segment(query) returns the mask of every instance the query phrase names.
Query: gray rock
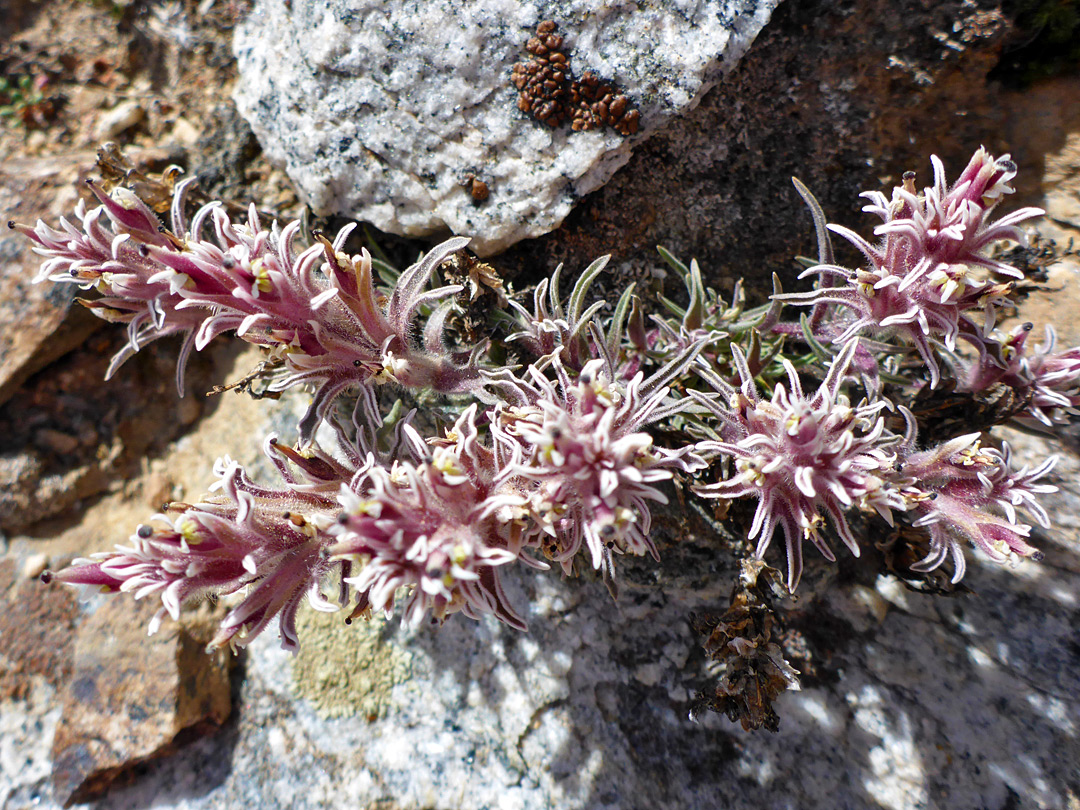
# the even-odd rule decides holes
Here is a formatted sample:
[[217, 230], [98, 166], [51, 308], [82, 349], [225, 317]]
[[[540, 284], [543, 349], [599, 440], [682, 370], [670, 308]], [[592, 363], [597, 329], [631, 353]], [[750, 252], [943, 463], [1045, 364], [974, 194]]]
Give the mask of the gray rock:
[[[585, 0], [562, 3], [456, 0], [419, 4], [404, 2], [295, 2], [260, 0], [253, 14], [238, 28], [235, 43], [241, 75], [234, 99], [272, 159], [284, 165], [304, 197], [318, 214], [341, 213], [369, 221], [385, 231], [413, 236], [449, 231], [473, 238], [472, 249], [484, 256], [558, 227], [580, 197], [602, 186], [630, 157], [633, 147], [690, 108], [733, 66], [768, 19], [778, 0], [742, 0], [732, 3], [686, 0], [644, 4], [606, 4]], [[551, 18], [559, 25], [575, 76], [589, 70], [614, 83], [640, 111], [641, 129], [628, 138], [610, 129], [576, 132], [567, 125], [552, 129], [518, 110], [518, 93], [510, 81], [512, 66], [529, 58], [523, 47], [540, 21]], [[472, 174], [485, 183], [491, 195], [480, 203], [462, 186]]]

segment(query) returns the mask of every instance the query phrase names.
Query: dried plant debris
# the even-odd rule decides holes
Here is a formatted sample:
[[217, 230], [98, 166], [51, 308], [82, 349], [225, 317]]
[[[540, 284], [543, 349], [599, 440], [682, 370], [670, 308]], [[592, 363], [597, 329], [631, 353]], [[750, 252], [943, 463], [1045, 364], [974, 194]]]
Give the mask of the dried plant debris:
[[459, 251], [448, 258], [440, 268], [440, 272], [447, 283], [460, 286], [461, 290], [455, 297], [456, 309], [448, 317], [448, 326], [471, 345], [487, 338], [489, 332], [490, 314], [493, 309], [504, 310], [508, 305], [507, 293], [503, 280], [495, 268], [464, 251]]
[[132, 163], [122, 152], [118, 144], [106, 141], [97, 151], [96, 166], [101, 175], [101, 185], [107, 193], [120, 186], [132, 192], [151, 207], [158, 215], [170, 209], [174, 195], [177, 180], [183, 173], [183, 169], [176, 165], [169, 165], [163, 171], [147, 174], [135, 167]]
[[783, 691], [800, 689], [798, 673], [786, 660], [775, 638], [781, 629], [770, 600], [784, 595], [781, 573], [757, 559], [742, 560], [740, 576], [733, 591], [729, 609], [720, 616], [694, 617], [694, 629], [709, 636], [703, 645], [710, 658], [723, 667], [716, 687], [699, 692], [690, 713], [693, 719], [706, 710], [725, 714], [733, 722], [738, 721], [746, 731], [763, 728], [775, 732], [779, 727], [779, 717], [771, 704]]
[[564, 41], [553, 21], [547, 20], [539, 24], [535, 36], [529, 39], [525, 47], [531, 56], [529, 61], [516, 64], [512, 70], [511, 81], [519, 91], [518, 108], [552, 128], [556, 128], [569, 120], [573, 131], [586, 131], [610, 127], [625, 136], [637, 133], [640, 121], [640, 113], [612, 82], [606, 82], [591, 71], [586, 71], [580, 79], [574, 79], [568, 55], [562, 50]]
[[1019, 287], [1017, 300], [1022, 300], [1023, 295], [1048, 283], [1048, 267], [1071, 257], [1079, 256], [1073, 237], [1068, 239], [1065, 245], [1059, 245], [1056, 240], [1045, 237], [1037, 232], [1032, 232], [1026, 244], [1014, 244], [1002, 243], [995, 246], [995, 258], [1018, 268], [1025, 276], [1027, 283]]

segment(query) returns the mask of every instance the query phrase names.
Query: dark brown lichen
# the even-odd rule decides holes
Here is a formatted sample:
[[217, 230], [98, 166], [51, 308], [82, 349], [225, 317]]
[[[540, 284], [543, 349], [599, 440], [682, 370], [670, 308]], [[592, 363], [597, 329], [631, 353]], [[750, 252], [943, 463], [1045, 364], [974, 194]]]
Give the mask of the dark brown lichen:
[[579, 80], [574, 78], [568, 56], [562, 51], [563, 39], [552, 20], [539, 23], [535, 36], [529, 39], [525, 47], [531, 59], [513, 66], [510, 79], [519, 92], [518, 109], [554, 129], [569, 120], [573, 131], [586, 131], [610, 127], [625, 136], [636, 133], [640, 124], [640, 113], [612, 82], [605, 81], [591, 71], [586, 71]]

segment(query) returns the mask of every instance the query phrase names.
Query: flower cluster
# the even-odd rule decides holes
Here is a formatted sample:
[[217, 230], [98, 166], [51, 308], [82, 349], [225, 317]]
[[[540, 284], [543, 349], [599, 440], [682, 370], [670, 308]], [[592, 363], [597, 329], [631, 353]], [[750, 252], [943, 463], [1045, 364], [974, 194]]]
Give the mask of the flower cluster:
[[1027, 543], [1031, 527], [1018, 522], [1017, 507], [1023, 508], [1043, 527], [1049, 527], [1049, 518], [1034, 496], [1055, 492], [1058, 487], [1037, 482], [1048, 474], [1058, 459], [1053, 456], [1033, 469], [1012, 470], [1010, 448], [1005, 442], [1000, 451], [981, 446], [979, 433], [961, 436], [931, 450], [914, 452], [914, 423], [901, 450], [896, 486], [900, 488], [914, 519], [912, 526], [928, 528], [930, 547], [929, 555], [911, 567], [916, 571], [930, 571], [940, 566], [947, 558], [951, 558], [954, 570], [952, 581], [957, 582], [963, 577], [966, 567], [961, 544], [971, 543], [996, 562], [1005, 562], [1012, 558], [1038, 556], [1038, 551]]
[[[374, 286], [371, 257], [366, 251], [351, 257], [342, 252], [351, 227], [342, 230], [332, 243], [323, 238], [297, 255], [293, 250], [301, 223], [264, 228], [253, 204], [246, 223], [233, 223], [220, 204], [207, 204], [194, 215], [189, 230], [184, 212], [186, 193], [192, 180], [178, 184], [171, 211], [171, 232], [162, 226], [153, 210], [128, 190], [118, 186], [110, 195], [91, 182], [90, 187], [101, 205], [88, 210], [82, 201], [74, 211], [81, 228], [64, 219], [58, 231], [39, 221], [34, 228], [10, 223], [38, 244], [35, 250], [46, 258], [36, 281], [70, 282], [100, 291], [103, 297], [86, 303], [101, 318], [127, 323], [130, 341], [111, 363], [110, 377], [123, 361], [151, 341], [177, 332], [185, 337], [177, 379], [178, 390], [183, 393], [183, 369], [190, 350], [201, 350], [215, 337], [230, 330], [245, 340], [268, 348], [271, 365], [284, 368], [269, 385], [270, 392], [308, 383], [317, 387], [313, 402], [301, 423], [302, 436], [309, 440], [334, 398], [350, 386], [391, 380], [404, 386], [448, 392], [476, 390], [482, 382], [473, 361], [447, 352], [442, 332], [449, 304], [435, 311], [423, 329], [423, 346], [415, 346], [410, 336], [418, 309], [460, 292], [460, 285], [424, 291], [437, 265], [468, 242], [463, 239], [449, 239], [401, 274], [390, 296], [384, 300]], [[214, 238], [204, 238], [203, 230], [211, 224]]]
[[1080, 405], [1080, 347], [1054, 353], [1056, 333], [1051, 324], [1046, 326], [1045, 341], [1032, 351], [1028, 341], [1033, 325], [1025, 322], [999, 340], [995, 354], [987, 354], [958, 373], [960, 390], [973, 393], [980, 392], [995, 384], [1004, 384], [1016, 392], [1024, 404], [1024, 408], [1016, 417], [1017, 421], [1032, 427], [1050, 428], [1068, 421], [1068, 415], [1077, 413]]
[[[1007, 183], [1016, 175], [1016, 166], [1006, 156], [996, 159], [980, 148], [952, 188], [947, 187], [943, 163], [933, 156], [935, 184], [918, 194], [912, 172], [905, 174], [902, 186], [894, 188], [891, 200], [877, 190], [862, 194], [872, 202], [862, 210], [878, 215], [884, 222], [873, 232], [883, 240], [875, 246], [850, 229], [831, 224], [829, 228], [859, 248], [869, 265], [854, 271], [834, 264], [817, 264], [803, 274], [820, 274], [824, 283], [815, 291], [779, 296], [782, 301], [795, 304], [834, 304], [846, 310], [822, 333], [841, 344], [856, 334], [897, 335], [916, 348], [930, 372], [931, 386], [937, 386], [941, 373], [932, 344], [939, 340], [951, 351], [960, 337], [983, 353], [999, 307], [1007, 300], [1012, 284], [999, 278], [1023, 278], [1021, 271], [992, 257], [989, 249], [1000, 240], [1025, 241], [1018, 225], [1043, 213], [1039, 208], [1023, 208], [993, 222], [989, 217], [1003, 196], [1013, 191]], [[974, 320], [971, 313], [977, 310], [982, 314], [981, 323]], [[835, 279], [847, 282], [833, 286]]]
[[[526, 612], [512, 605], [502, 582], [515, 565], [597, 570], [615, 594], [614, 559], [623, 554], [659, 556], [650, 510], [668, 502], [668, 482], [686, 475], [697, 498], [757, 501], [747, 535], [757, 546], [742, 570], [759, 570], [778, 527], [785, 534], [788, 591], [800, 582], [805, 540], [831, 561], [837, 537], [856, 557], [864, 545], [857, 513], [928, 536], [929, 550], [914, 570], [929, 571], [951, 560], [954, 582], [963, 576], [966, 543], [996, 561], [1036, 556], [1018, 509], [1047, 525], [1037, 498], [1055, 489], [1046, 481], [1055, 460], [1014, 469], [1007, 444], [997, 451], [979, 434], [923, 430], [944, 440], [929, 449], [918, 444], [919, 421], [906, 406], [925, 385], [921, 369], [899, 358], [914, 345], [935, 388], [945, 372], [957, 397], [1005, 385], [1023, 405], [1022, 418], [1048, 426], [1080, 408], [1080, 348], [1055, 353], [1052, 329], [1039, 349], [1027, 346], [1028, 326], [1003, 335], [992, 328], [1022, 272], [992, 257], [995, 242], [1024, 239], [1018, 225], [1039, 212], [1028, 207], [993, 222], [991, 214], [1009, 187], [1016, 166], [980, 150], [951, 188], [936, 157], [934, 185], [918, 193], [910, 174], [890, 198], [873, 191], [866, 210], [882, 218], [876, 246], [844, 227], [828, 226], [860, 248], [869, 264], [855, 271], [836, 264], [822, 209], [801, 184], [818, 232], [817, 290], [785, 295], [776, 283], [770, 302], [748, 311], [739, 286], [729, 306], [705, 286], [700, 267], [663, 255], [688, 287], [685, 307], [662, 298], [669, 315], [646, 317], [646, 305], [629, 284], [605, 316], [606, 302], [588, 300], [607, 258], [583, 270], [565, 302], [559, 292], [561, 268], [535, 286], [531, 309], [510, 297], [510, 313], [492, 313], [492, 335], [513, 322], [499, 351], [451, 344], [446, 325], [458, 286], [427, 287], [439, 264], [466, 245], [461, 238], [438, 245], [384, 288], [367, 253], [345, 254], [347, 230], [299, 250], [300, 225], [265, 227], [253, 207], [244, 223], [234, 223], [219, 204], [201, 207], [187, 226], [184, 183], [177, 185], [168, 230], [132, 192], [91, 187], [99, 205], [75, 209], [79, 224], [17, 226], [46, 258], [38, 281], [75, 282], [102, 295], [85, 304], [103, 318], [128, 324], [130, 340], [109, 371], [149, 341], [171, 334], [184, 336], [182, 359], [226, 331], [265, 348], [271, 391], [309, 385], [314, 396], [295, 445], [270, 438], [265, 448], [282, 478], [276, 489], [258, 486], [232, 461], [218, 463], [219, 483], [200, 504], [174, 504], [116, 551], [94, 556], [54, 575], [59, 580], [162, 598], [163, 613], [176, 617], [184, 604], [211, 595], [225, 596], [231, 607], [213, 644], [243, 645], [278, 617], [284, 647], [296, 649], [295, 614], [305, 597], [318, 609], [343, 609], [353, 616], [399, 609], [409, 624], [459, 613], [525, 627]], [[772, 725], [771, 698], [797, 683], [773, 636], [770, 601], [755, 591], [726, 613], [709, 653], [733, 667], [725, 686], [709, 700], [753, 725]], [[446, 394], [451, 413], [438, 436], [423, 436], [413, 415], [379, 408], [378, 383]], [[334, 430], [334, 445], [321, 450], [314, 436], [324, 422]], [[812, 305], [810, 315], [783, 321], [785, 304]], [[357, 398], [350, 424], [342, 407], [346, 391]], [[523, 367], [502, 365], [496, 358], [519, 356]]]
[[[674, 471], [691, 473], [705, 466], [691, 444], [676, 450], [657, 448], [644, 427], [676, 412], [682, 406], [677, 403], [664, 404], [669, 391], [655, 377], [646, 381], [641, 371], [625, 385], [618, 383], [604, 360], [591, 360], [574, 379], [556, 357], [553, 363], [559, 384], [550, 381], [535, 367], [531, 369], [532, 385], [521, 385], [527, 404], [499, 407], [495, 416], [497, 438], [514, 460], [505, 473], [526, 494], [529, 520], [528, 536], [568, 574], [583, 543], [588, 550], [593, 569], [600, 569], [614, 588], [612, 553], [650, 554], [659, 559], [649, 535], [651, 520], [647, 501], [666, 503], [668, 498], [654, 485], [671, 479]], [[693, 351], [680, 361], [689, 365]]]
[[[210, 646], [244, 646], [278, 616], [283, 648], [295, 651], [299, 643], [295, 625], [296, 612], [305, 597], [317, 610], [339, 609], [322, 595], [322, 586], [336, 576], [339, 580], [346, 571], [340, 563], [329, 562], [326, 551], [333, 538], [326, 531], [334, 519], [334, 491], [327, 491], [326, 480], [340, 478], [340, 464], [323, 453], [305, 457], [294, 451], [284, 452], [273, 436], [267, 440], [266, 451], [284, 473], [287, 486], [279, 489], [262, 488], [250, 480], [240, 465], [225, 457], [214, 467], [219, 479], [207, 499], [196, 505], [173, 503], [150, 524], [140, 524], [126, 546], [85, 559], [52, 576], [65, 583], [96, 586], [107, 591], [131, 592], [136, 599], [158, 594], [163, 606], [150, 626], [152, 633], [166, 613], [177, 620], [182, 606], [212, 595], [238, 595], [239, 601], [224, 618]], [[297, 463], [299, 476], [283, 461], [282, 455]]]
[[802, 540], [810, 540], [828, 560], [836, 560], [821, 531], [826, 518], [854, 556], [861, 552], [845, 514], [851, 508], [874, 510], [892, 524], [891, 509], [905, 509], [901, 495], [885, 485], [896, 457], [888, 451], [898, 438], [886, 433], [881, 413], [884, 401], [853, 406], [840, 391], [857, 345], [850, 339], [834, 362], [825, 380], [811, 397], [806, 395], [794, 367], [786, 361], [790, 391], [778, 382], [769, 400], [761, 399], [741, 352], [734, 350], [742, 385], [737, 390], [715, 375], [707, 376], [724, 399], [724, 404], [696, 392], [690, 393], [721, 421], [720, 441], [704, 441], [697, 446], [703, 451], [734, 458], [736, 475], [723, 481], [694, 487], [701, 497], [731, 499], [752, 495], [759, 501], [748, 538], [758, 540], [756, 556], [763, 557], [777, 525], [783, 528], [787, 546], [789, 589], [794, 590], [802, 573]]
[[343, 510], [334, 528], [335, 540], [329, 551], [332, 560], [349, 560], [359, 572], [346, 580], [359, 592], [359, 610], [373, 608], [392, 613], [399, 588], [408, 590], [403, 619], [416, 626], [428, 612], [439, 619], [459, 611], [475, 618], [490, 613], [510, 625], [524, 630], [524, 621], [508, 604], [499, 579], [499, 568], [518, 559], [522, 548], [522, 529], [518, 517], [525, 500], [498, 486], [499, 460], [493, 451], [479, 443], [476, 422], [477, 408], [470, 405], [444, 437], [431, 442], [431, 449], [410, 425], [403, 427], [414, 461], [396, 460], [390, 468], [372, 464], [342, 489], [339, 498]]

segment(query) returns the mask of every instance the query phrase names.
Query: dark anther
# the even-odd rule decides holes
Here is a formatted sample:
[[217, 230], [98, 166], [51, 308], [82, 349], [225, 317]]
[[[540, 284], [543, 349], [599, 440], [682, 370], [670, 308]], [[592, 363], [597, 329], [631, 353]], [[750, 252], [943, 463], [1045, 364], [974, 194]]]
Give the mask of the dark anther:
[[231, 270], [235, 268], [236, 264], [235, 260], [230, 257], [224, 257], [222, 261], [222, 267], [227, 270]]
[[587, 386], [591, 385], [593, 381], [591, 375], [587, 374], [582, 374], [579, 378], [580, 384]]
[[362, 365], [362, 361], [358, 359], [354, 359], [352, 363], [354, 367], [359, 367]]
[[338, 525], [344, 525], [348, 524], [349, 520], [349, 516], [347, 513], [343, 513], [338, 516], [337, 521]]
[[916, 180], [916, 172], [912, 171], [904, 172], [903, 177], [904, 180]]
[[283, 512], [282, 517], [285, 520], [290, 520], [292, 516], [291, 512], [287, 511]]
[[348, 626], [350, 626], [353, 622], [352, 618], [351, 617], [347, 617], [344, 619], [344, 623]]
[[44, 570], [40, 575], [40, 581], [45, 584], [49, 584], [53, 579], [53, 573], [49, 570]]
[[929, 494], [929, 500], [935, 500], [938, 498], [939, 494], [938, 492], [933, 492]]
[[78, 277], [79, 273], [78, 269], [72, 268], [68, 271], [69, 276], [73, 277]]
[[14, 220], [9, 220], [7, 224], [9, 229], [14, 229], [16, 228], [16, 224]]
[[151, 537], [153, 533], [152, 527], [146, 524], [141, 524], [137, 527], [136, 532], [139, 537], [143, 539], [147, 539]]
[[1017, 165], [1013, 161], [1009, 160], [999, 160], [997, 163], [998, 168], [1007, 173], [1010, 172], [1017, 172]]
[[279, 443], [277, 437], [273, 436], [271, 437], [270, 437], [268, 441], [271, 446], [275, 446]]
[[139, 244], [137, 248], [139, 255], [143, 257], [147, 257], [150, 251], [148, 246], [144, 244]]
[[1034, 324], [1031, 322], [1025, 322], [1022, 327], [1024, 332], [1030, 332], [1034, 328]]

